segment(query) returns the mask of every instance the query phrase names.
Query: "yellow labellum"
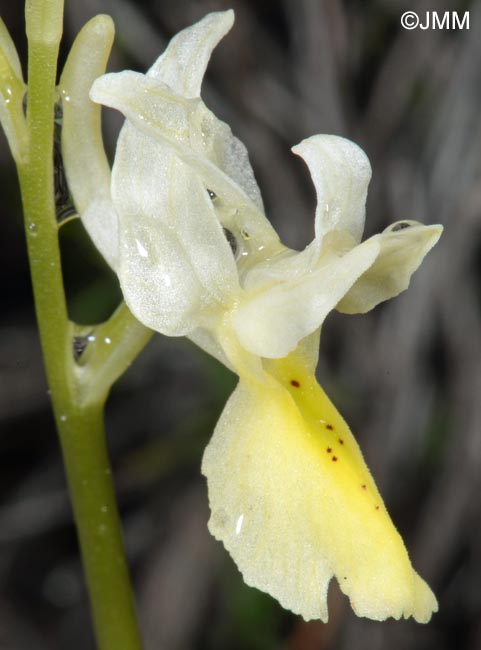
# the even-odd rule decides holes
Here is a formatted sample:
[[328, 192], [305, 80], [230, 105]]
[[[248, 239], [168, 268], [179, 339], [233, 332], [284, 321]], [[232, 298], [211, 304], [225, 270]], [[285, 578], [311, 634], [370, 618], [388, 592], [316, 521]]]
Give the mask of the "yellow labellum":
[[342, 590], [349, 598], [356, 614], [378, 620], [413, 616], [418, 622], [427, 622], [437, 607], [436, 599], [429, 588], [413, 569], [403, 542], [388, 514], [359, 448], [347, 425], [299, 357], [294, 353], [284, 360], [267, 362], [265, 383], [241, 379], [218, 424], [203, 460], [203, 473], [207, 476], [212, 516], [208, 526], [216, 538], [222, 540], [241, 570], [247, 583], [271, 594], [285, 607], [309, 619], [327, 620], [327, 591], [331, 577], [336, 577]]

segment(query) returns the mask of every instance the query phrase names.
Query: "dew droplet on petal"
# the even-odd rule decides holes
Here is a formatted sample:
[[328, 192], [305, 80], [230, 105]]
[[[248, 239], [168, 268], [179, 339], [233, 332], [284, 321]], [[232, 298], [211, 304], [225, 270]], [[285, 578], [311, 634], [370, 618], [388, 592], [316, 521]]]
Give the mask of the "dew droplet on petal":
[[396, 232], [412, 227], [421, 225], [420, 222], [413, 220], [403, 220], [394, 223], [387, 227], [383, 232]]
[[141, 257], [146, 258], [148, 257], [148, 252], [138, 239], [135, 239], [136, 247], [138, 252]]
[[236, 535], [239, 535], [242, 529], [242, 527], [244, 519], [244, 514], [241, 514], [237, 519], [235, 531]]

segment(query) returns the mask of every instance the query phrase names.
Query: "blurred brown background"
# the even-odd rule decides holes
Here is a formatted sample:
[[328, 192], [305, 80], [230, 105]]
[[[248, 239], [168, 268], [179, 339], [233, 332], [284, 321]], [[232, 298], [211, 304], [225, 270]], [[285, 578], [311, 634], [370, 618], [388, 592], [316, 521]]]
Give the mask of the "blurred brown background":
[[[439, 597], [440, 611], [426, 627], [410, 621], [378, 623], [356, 618], [335, 584], [331, 584], [330, 624], [307, 623], [283, 610], [271, 598], [245, 586], [227, 553], [207, 533], [208, 510], [205, 485], [199, 471], [201, 454], [236, 379], [187, 341], [156, 337], [114, 389], [107, 410], [108, 433], [146, 650], [375, 650], [481, 648], [481, 183], [481, 1], [307, 0], [225, 2], [221, 0], [67, 0], [62, 61], [75, 34], [87, 19], [99, 12], [112, 14], [118, 31], [109, 69], [146, 69], [164, 48], [169, 37], [210, 10], [235, 7], [236, 25], [215, 52], [204, 88], [204, 100], [248, 146], [269, 215], [287, 244], [301, 249], [313, 236], [314, 192], [302, 162], [290, 153], [290, 147], [313, 133], [338, 133], [352, 138], [367, 150], [374, 170], [368, 201], [366, 236], [379, 231], [393, 221], [407, 218], [446, 225], [443, 238], [416, 274], [407, 293], [364, 316], [331, 315], [324, 326], [319, 373], [323, 383], [356, 434], [393, 518], [403, 535], [415, 566]], [[84, 586], [37, 338], [15, 173], [3, 136], [0, 145], [0, 272], [1, 282], [0, 365], [0, 650], [89, 650], [93, 648]], [[88, 324], [106, 318], [120, 297], [116, 286], [76, 220], [60, 229], [72, 318]], [[402, 30], [399, 17], [407, 10], [417, 11], [423, 20], [426, 11], [470, 11], [470, 30]], [[0, 1], [0, 12], [15, 37], [25, 63], [22, 2]], [[108, 148], [113, 153], [120, 117], [111, 113], [105, 123]]]

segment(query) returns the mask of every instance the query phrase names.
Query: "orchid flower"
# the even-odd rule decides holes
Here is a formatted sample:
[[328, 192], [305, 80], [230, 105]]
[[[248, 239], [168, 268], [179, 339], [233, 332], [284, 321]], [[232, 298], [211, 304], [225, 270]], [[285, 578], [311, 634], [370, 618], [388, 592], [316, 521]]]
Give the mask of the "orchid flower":
[[[167, 336], [187, 336], [238, 374], [239, 383], [228, 402], [203, 457], [202, 470], [207, 479], [211, 514], [209, 529], [226, 547], [249, 584], [270, 593], [285, 607], [307, 619], [328, 619], [327, 590], [334, 576], [357, 614], [378, 620], [413, 616], [418, 622], [427, 622], [438, 606], [432, 591], [413, 569], [402, 540], [392, 522], [351, 431], [315, 379], [320, 329], [330, 310], [361, 314], [406, 289], [412, 274], [441, 235], [441, 227], [403, 220], [361, 243], [371, 166], [364, 152], [353, 142], [337, 136], [315, 135], [292, 149], [306, 162], [317, 194], [314, 241], [300, 253], [284, 246], [264, 214], [262, 199], [244, 146], [206, 106], [200, 96], [201, 83], [213, 49], [234, 23], [232, 10], [212, 14], [177, 35], [145, 75], [130, 71], [103, 75], [114, 28], [105, 16], [89, 22], [75, 43], [59, 85], [64, 99], [63, 155], [68, 180], [77, 208], [93, 241], [118, 276], [127, 306], [142, 323]], [[121, 111], [126, 119], [118, 140], [111, 174], [100, 141], [100, 107], [87, 99], [90, 84], [92, 101]]]

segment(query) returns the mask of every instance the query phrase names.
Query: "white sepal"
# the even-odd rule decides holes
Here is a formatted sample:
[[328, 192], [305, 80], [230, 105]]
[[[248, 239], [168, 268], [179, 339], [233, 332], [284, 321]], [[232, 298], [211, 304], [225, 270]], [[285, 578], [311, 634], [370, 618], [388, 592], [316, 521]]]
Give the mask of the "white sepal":
[[206, 189], [197, 175], [193, 174], [190, 168], [165, 148], [127, 123], [119, 138], [112, 176], [112, 197], [119, 220], [120, 251], [118, 273], [125, 300], [136, 317], [148, 326], [164, 334], [178, 336], [187, 334], [209, 318], [209, 310], [220, 312], [234, 301], [239, 291], [235, 261]]
[[221, 12], [212, 12], [193, 25], [186, 28], [174, 36], [165, 51], [150, 68], [146, 75], [169, 85], [176, 93], [187, 98], [199, 97], [203, 78], [212, 52], [221, 39], [228, 33], [234, 23], [234, 14], [233, 9]]
[[417, 222], [410, 222], [402, 221], [392, 225], [382, 233], [373, 237], [367, 241], [377, 240], [380, 247], [380, 252], [374, 264], [362, 274], [336, 307], [338, 311], [351, 314], [356, 313], [365, 313], [380, 303], [397, 295], [408, 288], [411, 276], [419, 267], [423, 259], [440, 238], [443, 228], [439, 225], [425, 226]]

